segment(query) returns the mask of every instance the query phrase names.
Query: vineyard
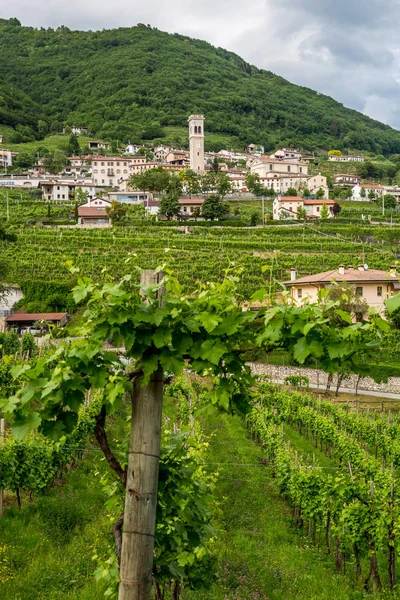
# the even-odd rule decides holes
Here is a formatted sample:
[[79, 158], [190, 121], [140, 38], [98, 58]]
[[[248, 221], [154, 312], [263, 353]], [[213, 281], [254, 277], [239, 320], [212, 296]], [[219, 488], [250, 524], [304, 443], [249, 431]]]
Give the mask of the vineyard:
[[[82, 274], [100, 281], [105, 272], [115, 279], [135, 271], [135, 267], [154, 268], [166, 262], [177, 272], [183, 284], [192, 289], [197, 280], [205, 281], [222, 278], [227, 268], [233, 264], [240, 272], [240, 291], [243, 296], [249, 296], [267, 280], [272, 282], [288, 280], [291, 267], [295, 267], [300, 276], [325, 270], [336, 269], [339, 264], [352, 265], [368, 263], [370, 268], [387, 270], [396, 258], [400, 239], [400, 229], [394, 227], [353, 226], [346, 224], [333, 223], [317, 226], [273, 226], [262, 229], [193, 227], [191, 233], [185, 234], [184, 229], [177, 227], [146, 226], [102, 230], [23, 228], [13, 228], [17, 236], [17, 243], [5, 241], [0, 242], [0, 254], [8, 261], [10, 269], [8, 280], [20, 284], [28, 280], [39, 282], [64, 282], [70, 278], [67, 261], [72, 262]], [[268, 275], [262, 275], [263, 266], [268, 268]]]
[[[400, 543], [398, 536], [400, 497], [398, 492], [400, 484], [398, 475], [400, 442], [398, 417], [373, 413], [357, 414], [349, 412], [347, 408], [339, 407], [304, 394], [287, 393], [267, 384], [261, 384], [248, 423], [251, 431], [264, 450], [274, 472], [278, 488], [290, 503], [294, 520], [299, 527], [305, 528], [313, 542], [324, 546], [328, 554], [332, 554], [337, 572], [345, 572], [349, 568], [353, 569], [355, 581], [367, 591], [371, 589], [381, 592], [384, 587], [394, 588], [396, 584], [396, 558]], [[313, 453], [302, 454], [284, 438], [287, 425], [296, 428], [298, 432], [329, 457], [331, 466], [320, 466]]]

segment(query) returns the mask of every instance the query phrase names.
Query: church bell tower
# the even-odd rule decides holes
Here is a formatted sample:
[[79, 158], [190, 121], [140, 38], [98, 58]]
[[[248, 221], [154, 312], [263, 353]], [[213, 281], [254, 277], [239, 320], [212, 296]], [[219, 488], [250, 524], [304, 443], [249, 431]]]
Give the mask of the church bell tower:
[[192, 115], [188, 118], [189, 128], [190, 163], [190, 168], [196, 172], [204, 171], [205, 167], [204, 156], [204, 115]]

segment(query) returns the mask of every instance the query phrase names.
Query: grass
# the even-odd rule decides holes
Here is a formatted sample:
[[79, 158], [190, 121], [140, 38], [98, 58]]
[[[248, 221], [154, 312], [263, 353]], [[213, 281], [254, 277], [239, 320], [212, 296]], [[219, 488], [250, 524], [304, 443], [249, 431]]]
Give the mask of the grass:
[[[215, 432], [210, 462], [226, 463], [220, 465], [217, 501], [222, 502], [223, 514], [220, 525], [225, 530], [218, 542], [219, 559], [217, 580], [209, 591], [186, 594], [189, 600], [329, 600], [333, 597], [337, 600], [354, 600], [363, 597], [357, 590], [353, 590], [350, 579], [335, 574], [333, 562], [325, 553], [316, 549], [304, 535], [293, 528], [287, 504], [277, 493], [269, 467], [258, 466], [260, 459], [265, 459], [260, 449], [246, 435], [246, 429], [241, 419], [224, 414], [216, 414], [207, 421], [208, 432]], [[296, 445], [301, 443], [296, 432], [287, 427], [286, 434]], [[329, 461], [325, 456], [314, 450], [319, 461]], [[302, 440], [303, 448], [312, 450], [311, 442]]]
[[[103, 590], [101, 585], [96, 583], [93, 574], [98, 565], [92, 559], [94, 554], [107, 557], [109, 545], [111, 541], [110, 531], [111, 527], [104, 508], [105, 497], [98, 483], [98, 478], [95, 474], [105, 469], [100, 453], [91, 452], [89, 456], [67, 475], [64, 482], [60, 482], [43, 496], [30, 501], [24, 497], [21, 511], [15, 506], [9, 507], [0, 521], [0, 597], [9, 600], [103, 600]], [[7, 496], [7, 505], [14, 499]]]
[[[35, 140], [35, 141], [17, 144], [10, 143], [6, 141], [2, 144], [0, 144], [0, 148], [6, 148], [14, 152], [25, 153], [36, 153], [41, 149], [45, 148], [50, 151], [58, 149], [65, 151], [68, 144], [69, 135], [51, 135], [41, 140]], [[78, 138], [81, 148], [87, 147], [89, 138], [80, 135]]]

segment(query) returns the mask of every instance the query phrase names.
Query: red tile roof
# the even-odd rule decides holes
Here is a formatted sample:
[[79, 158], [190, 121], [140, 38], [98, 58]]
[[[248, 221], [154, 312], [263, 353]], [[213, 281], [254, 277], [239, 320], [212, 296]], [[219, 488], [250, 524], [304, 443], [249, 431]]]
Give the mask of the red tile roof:
[[280, 202], [298, 202], [303, 201], [303, 198], [299, 196], [282, 196], [278, 198]]
[[15, 313], [11, 315], [6, 318], [6, 322], [19, 322], [42, 321], [59, 321], [64, 318], [69, 316], [69, 314], [65, 312], [61, 313]]
[[333, 205], [336, 203], [332, 200], [325, 200], [309, 199], [305, 199], [304, 201], [304, 205], [324, 205], [322, 204], [329, 205]]
[[305, 283], [329, 283], [333, 281], [354, 283], [381, 282], [393, 283], [399, 280], [398, 276], [392, 277], [389, 272], [378, 270], [359, 270], [356, 268], [351, 269], [345, 269], [343, 275], [337, 270], [333, 270], [299, 278], [294, 281], [285, 281], [284, 284], [290, 286]]
[[78, 207], [78, 216], [81, 217], [106, 217], [107, 219], [107, 214], [105, 208], [103, 207], [85, 207], [82, 206]]

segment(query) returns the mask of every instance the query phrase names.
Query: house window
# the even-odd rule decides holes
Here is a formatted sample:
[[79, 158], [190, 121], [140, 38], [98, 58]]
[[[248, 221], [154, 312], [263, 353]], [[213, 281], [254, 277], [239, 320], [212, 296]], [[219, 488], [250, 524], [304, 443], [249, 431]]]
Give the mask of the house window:
[[319, 205], [317, 208], [317, 212], [320, 212], [320, 208]]
[[297, 291], [297, 296], [300, 300], [302, 297], [302, 290], [300, 287]]
[[300, 167], [299, 172], [302, 173], [302, 167]]
[[273, 167], [273, 166], [271, 163], [269, 166], [269, 170], [272, 171]]
[[362, 297], [363, 295], [363, 287], [361, 287], [357, 286], [356, 289], [356, 296]]
[[288, 172], [290, 172], [291, 168], [289, 165], [287, 168]]
[[378, 297], [382, 297], [382, 286], [378, 286], [377, 289], [377, 295]]

